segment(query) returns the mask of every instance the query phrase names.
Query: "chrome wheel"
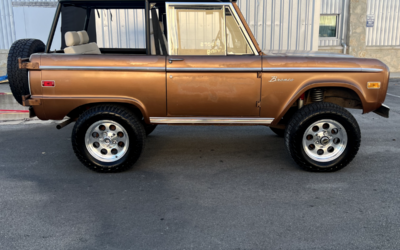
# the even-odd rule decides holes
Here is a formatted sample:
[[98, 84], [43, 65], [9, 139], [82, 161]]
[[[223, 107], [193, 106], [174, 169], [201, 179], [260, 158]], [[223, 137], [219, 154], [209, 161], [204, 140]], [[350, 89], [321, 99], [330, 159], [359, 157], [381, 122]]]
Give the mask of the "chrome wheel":
[[320, 162], [329, 162], [334, 160], [341, 156], [345, 150], [348, 142], [348, 138], [347, 133], [345, 129], [341, 124], [336, 121], [332, 120], [320, 120], [310, 125], [306, 130], [303, 136], [302, 143], [305, 153], [313, 160]]
[[113, 121], [107, 120], [103, 120], [97, 122], [90, 126], [85, 135], [85, 140], [86, 148], [90, 154], [92, 156], [96, 159], [103, 162], [113, 162], [117, 161], [123, 157], [127, 153], [129, 146], [129, 138], [128, 134], [124, 128], [118, 123]]

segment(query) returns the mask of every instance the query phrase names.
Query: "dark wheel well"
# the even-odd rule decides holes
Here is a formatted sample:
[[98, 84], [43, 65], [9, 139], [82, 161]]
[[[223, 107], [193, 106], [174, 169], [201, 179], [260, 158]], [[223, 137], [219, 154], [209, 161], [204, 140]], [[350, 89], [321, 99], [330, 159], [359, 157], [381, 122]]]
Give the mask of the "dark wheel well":
[[[346, 88], [342, 87], [319, 87], [308, 90], [304, 93], [305, 95], [304, 106], [309, 105], [313, 103], [318, 102], [332, 103], [344, 108], [359, 109], [363, 109], [362, 102], [360, 98], [356, 92], [351, 89]], [[277, 125], [273, 126], [277, 128], [284, 129], [288, 122], [298, 109], [298, 105], [297, 100], [292, 106], [285, 114]], [[322, 99], [319, 101], [315, 101], [313, 97], [314, 91], [320, 89], [318, 90], [322, 90]]]
[[[344, 108], [361, 109], [363, 109], [362, 102], [360, 98], [356, 92], [351, 89], [340, 87], [325, 87], [321, 88], [318, 88], [323, 90], [323, 102], [333, 103], [338, 105]], [[307, 91], [307, 100], [306, 105], [313, 103], [312, 98], [313, 90], [316, 88]]]

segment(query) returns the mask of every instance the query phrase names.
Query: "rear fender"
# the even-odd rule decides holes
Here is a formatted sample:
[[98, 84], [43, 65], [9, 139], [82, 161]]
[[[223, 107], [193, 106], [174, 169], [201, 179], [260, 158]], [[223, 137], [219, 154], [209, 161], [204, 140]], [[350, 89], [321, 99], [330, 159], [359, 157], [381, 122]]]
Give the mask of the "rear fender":
[[[150, 121], [147, 110], [141, 101], [133, 98], [121, 97], [62, 97], [58, 96], [56, 97], [47, 97], [41, 98], [42, 105], [38, 106], [34, 106], [35, 112], [39, 119], [45, 120], [47, 119], [58, 120], [62, 119], [73, 111], [81, 107], [89, 107], [94, 105], [105, 104], [126, 104], [131, 105], [139, 109], [143, 116], [146, 123], [150, 123]], [[35, 110], [38, 109], [38, 112]]]

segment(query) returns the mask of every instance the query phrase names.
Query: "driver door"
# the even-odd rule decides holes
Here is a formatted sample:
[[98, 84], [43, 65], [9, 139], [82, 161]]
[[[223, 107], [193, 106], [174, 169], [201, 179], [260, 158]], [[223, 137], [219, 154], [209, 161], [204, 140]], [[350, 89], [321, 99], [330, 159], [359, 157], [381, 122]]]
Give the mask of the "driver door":
[[261, 72], [261, 57], [254, 54], [243, 34], [228, 5], [221, 3], [221, 5], [200, 5], [176, 3], [177, 4], [167, 4], [169, 56], [167, 58], [167, 110], [168, 116], [181, 116], [196, 117], [203, 116], [226, 117], [258, 117], [260, 113], [260, 107], [261, 80], [259, 72]]

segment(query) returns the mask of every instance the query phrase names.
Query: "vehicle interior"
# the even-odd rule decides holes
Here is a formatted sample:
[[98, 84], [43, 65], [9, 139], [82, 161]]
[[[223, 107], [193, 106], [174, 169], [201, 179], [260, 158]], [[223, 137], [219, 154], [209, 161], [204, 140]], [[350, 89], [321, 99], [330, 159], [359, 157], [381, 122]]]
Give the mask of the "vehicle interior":
[[[46, 48], [46, 53], [90, 55], [109, 54], [152, 55], [250, 55], [258, 54], [253, 44], [234, 9], [227, 5], [232, 0], [218, 1], [175, 1], [171, 2], [155, 0], [122, 0], [118, 1], [96, 0], [60, 0], [56, 12]], [[120, 46], [113, 44], [99, 44], [97, 40], [104, 38], [105, 34], [99, 34], [98, 24], [104, 15], [118, 26], [118, 12], [135, 10], [143, 13], [142, 34], [144, 43], [139, 46]], [[49, 51], [59, 19], [63, 22], [61, 26], [62, 44], [60, 50]], [[120, 39], [118, 33], [112, 35]]]

